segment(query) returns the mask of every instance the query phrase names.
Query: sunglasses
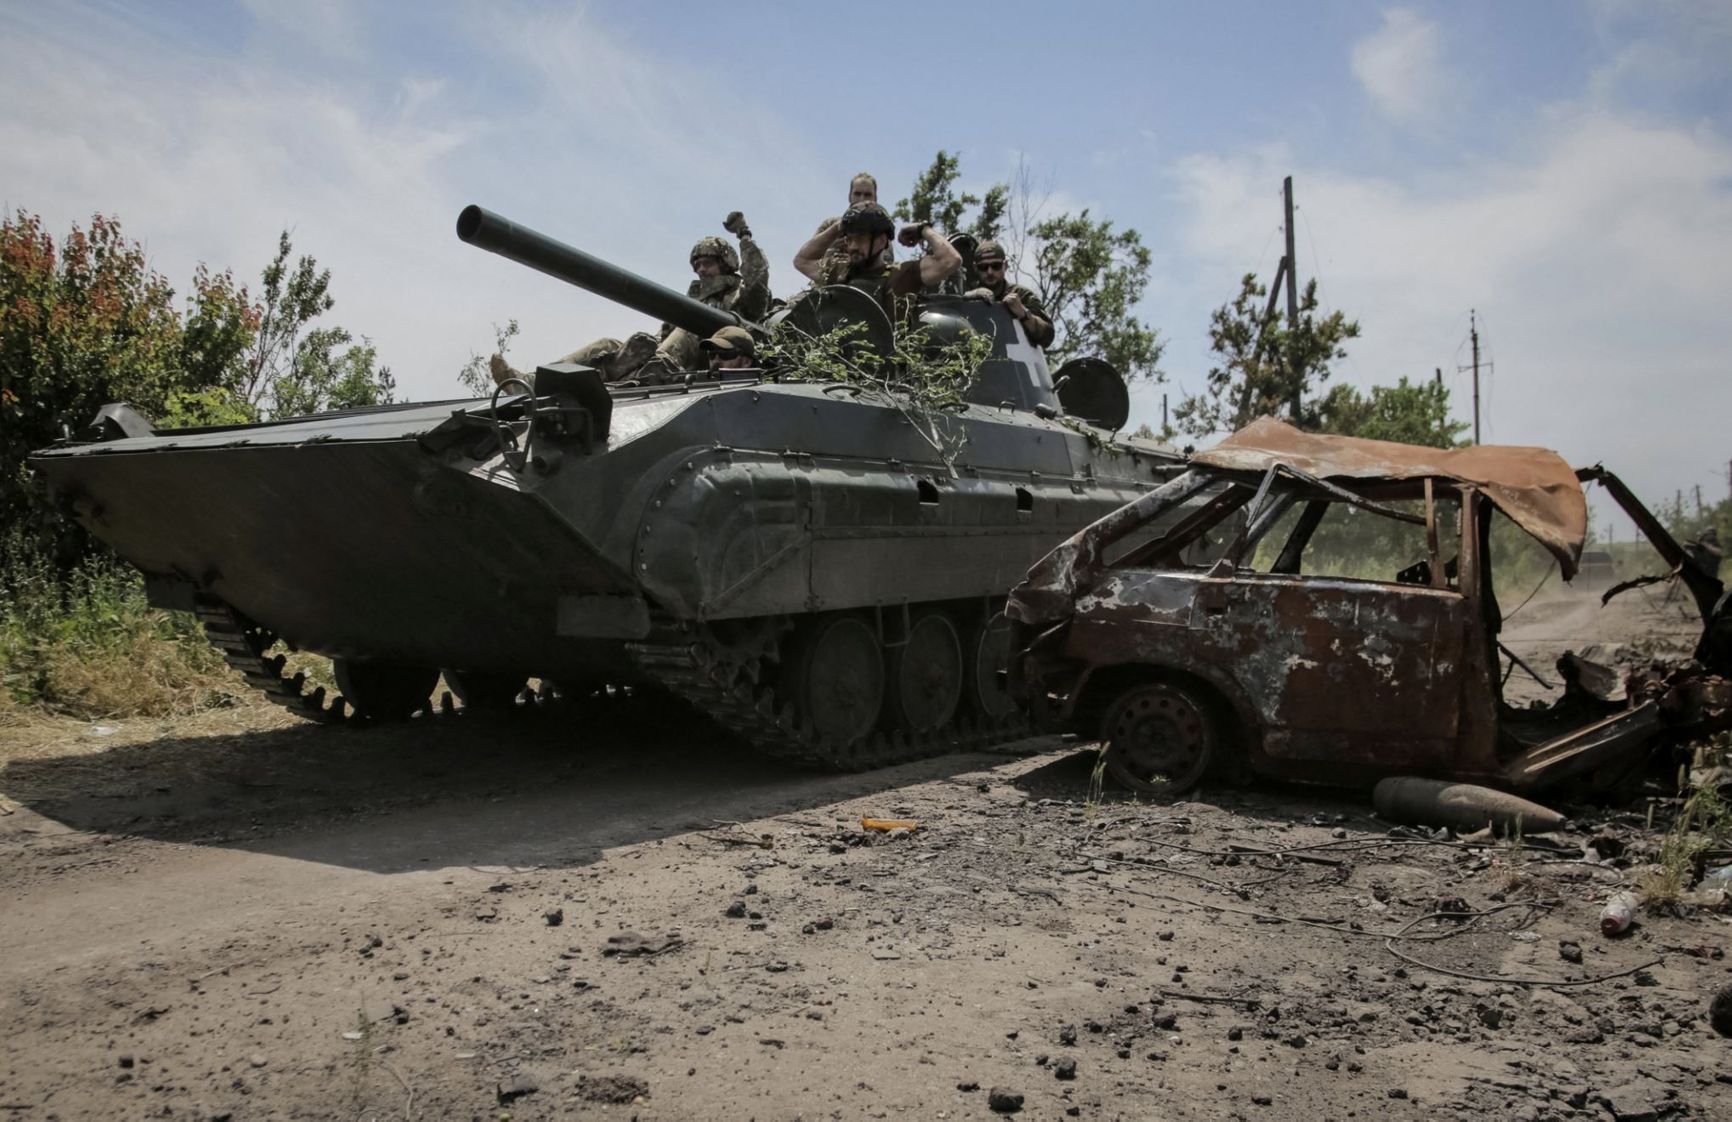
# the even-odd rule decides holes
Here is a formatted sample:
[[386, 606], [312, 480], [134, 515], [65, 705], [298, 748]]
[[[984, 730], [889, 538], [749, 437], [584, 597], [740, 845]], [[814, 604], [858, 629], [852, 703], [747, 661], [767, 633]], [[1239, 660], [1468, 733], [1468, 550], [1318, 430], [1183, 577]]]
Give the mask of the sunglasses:
[[1005, 267], [1005, 262], [996, 260], [988, 260], [986, 261], [977, 261], [976, 265], [979, 270], [984, 271], [990, 270], [997, 271], [1002, 271]]

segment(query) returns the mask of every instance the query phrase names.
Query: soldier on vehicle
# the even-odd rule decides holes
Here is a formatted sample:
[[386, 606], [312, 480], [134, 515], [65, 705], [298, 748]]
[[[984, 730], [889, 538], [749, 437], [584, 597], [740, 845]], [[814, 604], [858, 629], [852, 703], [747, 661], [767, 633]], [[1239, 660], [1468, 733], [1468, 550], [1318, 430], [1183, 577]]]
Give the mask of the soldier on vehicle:
[[982, 284], [965, 295], [999, 302], [1021, 323], [1030, 343], [1044, 349], [1052, 343], [1055, 333], [1054, 327], [1039, 298], [1033, 291], [1008, 279], [1006, 254], [1001, 244], [993, 240], [982, 241], [975, 252], [974, 264]]
[[756, 367], [755, 341], [749, 330], [736, 326], [729, 326], [720, 329], [699, 344], [700, 348], [709, 357], [709, 369], [712, 373], [737, 369], [751, 369]]
[[[739, 238], [739, 251], [720, 236], [706, 236], [693, 245], [688, 259], [695, 277], [688, 287], [687, 295], [708, 305], [729, 311], [756, 323], [767, 314], [771, 300], [767, 259], [756, 243], [742, 213], [735, 210], [724, 221], [724, 229]], [[637, 332], [623, 342], [610, 337], [598, 339], [556, 361], [595, 367], [610, 382], [633, 380], [652, 385], [677, 371], [695, 369], [701, 357], [699, 336], [664, 323], [659, 333]], [[496, 384], [510, 377], [523, 377], [496, 354], [489, 363]]]
[[[873, 294], [893, 323], [900, 322], [908, 300], [924, 287], [941, 281], [960, 265], [961, 256], [931, 223], [909, 223], [896, 233], [894, 223], [884, 208], [874, 202], [851, 207], [836, 224], [826, 227], [801, 247], [793, 262], [798, 272], [820, 282], [826, 258], [839, 243], [847, 253], [848, 267], [840, 282]], [[924, 244], [926, 252], [922, 257], [891, 267], [884, 256], [894, 232], [899, 243], [911, 247]]]
[[[818, 277], [812, 278], [821, 284], [843, 283], [849, 264], [845, 247], [838, 243], [833, 250], [824, 260]], [[862, 170], [851, 179], [848, 198], [850, 207], [877, 203], [878, 186], [875, 177]], [[841, 220], [837, 217], [826, 219], [818, 224], [814, 234], [821, 234]], [[894, 263], [893, 251], [887, 247], [884, 253], [886, 266]]]

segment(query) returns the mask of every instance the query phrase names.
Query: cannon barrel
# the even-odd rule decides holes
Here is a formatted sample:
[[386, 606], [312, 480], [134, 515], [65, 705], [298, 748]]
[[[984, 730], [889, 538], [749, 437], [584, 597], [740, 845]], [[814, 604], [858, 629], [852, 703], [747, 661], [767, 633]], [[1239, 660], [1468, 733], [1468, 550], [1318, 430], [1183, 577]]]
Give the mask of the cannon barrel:
[[705, 337], [724, 327], [742, 323], [736, 315], [710, 306], [514, 222], [475, 204], [465, 207], [457, 219], [457, 234], [461, 240], [552, 276], [663, 321]]

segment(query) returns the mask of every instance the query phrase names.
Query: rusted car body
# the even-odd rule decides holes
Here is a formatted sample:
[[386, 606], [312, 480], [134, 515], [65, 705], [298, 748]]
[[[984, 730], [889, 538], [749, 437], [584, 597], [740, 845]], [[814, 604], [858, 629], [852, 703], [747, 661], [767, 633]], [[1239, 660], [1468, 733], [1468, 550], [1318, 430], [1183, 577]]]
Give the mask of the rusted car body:
[[[1725, 726], [1729, 699], [1725, 598], [1720, 580], [1697, 565], [1616, 477], [1598, 467], [1576, 471], [1547, 449], [1485, 446], [1452, 450], [1308, 434], [1265, 418], [1194, 458], [1190, 471], [1085, 528], [1040, 562], [1012, 595], [1006, 612], [1013, 623], [1012, 692], [1049, 726], [1101, 738], [1114, 776], [1134, 786], [1177, 792], [1222, 767], [1298, 781], [1353, 785], [1396, 774], [1446, 777], [1528, 791], [1624, 771], [1656, 742]], [[1540, 678], [1497, 641], [1503, 619], [1492, 582], [1491, 520], [1498, 511], [1553, 555], [1566, 581], [1575, 576], [1588, 525], [1583, 482], [1599, 482], [1630, 516], [1692, 596], [1705, 624], [1695, 660], [1620, 676], [1570, 654], [1559, 662], [1564, 694], [1552, 704], [1519, 709], [1504, 702], [1502, 684], [1511, 662]], [[1319, 526], [1332, 517], [1356, 523], [1363, 536], [1399, 526], [1417, 551], [1413, 563], [1377, 579], [1315, 575], [1307, 562]]]

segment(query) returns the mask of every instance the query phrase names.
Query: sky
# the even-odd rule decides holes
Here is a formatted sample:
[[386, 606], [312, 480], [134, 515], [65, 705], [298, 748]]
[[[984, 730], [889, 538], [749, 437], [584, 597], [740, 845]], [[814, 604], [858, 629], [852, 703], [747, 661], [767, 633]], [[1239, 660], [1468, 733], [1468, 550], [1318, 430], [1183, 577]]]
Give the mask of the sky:
[[334, 322], [371, 339], [411, 400], [457, 396], [456, 371], [512, 317], [522, 325], [510, 355], [521, 366], [646, 326], [636, 314], [458, 242], [452, 224], [463, 205], [475, 202], [678, 289], [686, 284], [688, 247], [742, 209], [767, 253], [779, 295], [800, 288], [791, 257], [818, 220], [840, 212], [852, 172], [870, 169], [894, 203], [940, 147], [960, 154], [964, 187], [981, 188], [1024, 172], [1048, 213], [1082, 208], [1139, 231], [1154, 257], [1142, 314], [1167, 340], [1163, 381], [1134, 391], [1133, 425], [1201, 387], [1210, 364], [1208, 314], [1233, 296], [1244, 272], [1271, 278], [1281, 252], [1281, 178], [1295, 177], [1298, 273], [1363, 327], [1334, 376], [1362, 387], [1443, 373], [1458, 417], [1471, 418], [1470, 308], [1481, 331], [1484, 439], [1556, 448], [1574, 463], [1606, 462], [1652, 501], [1700, 485], [1709, 500], [1727, 495], [1732, 472], [1732, 0], [1610, 0], [1426, 3], [1080, 3], [903, 4], [426, 2], [410, 6], [330, 0], [142, 4], [0, 1], [0, 205], [41, 215], [53, 231], [108, 213], [145, 244], [154, 266], [184, 291], [201, 260], [254, 283], [283, 229], [333, 273]]

